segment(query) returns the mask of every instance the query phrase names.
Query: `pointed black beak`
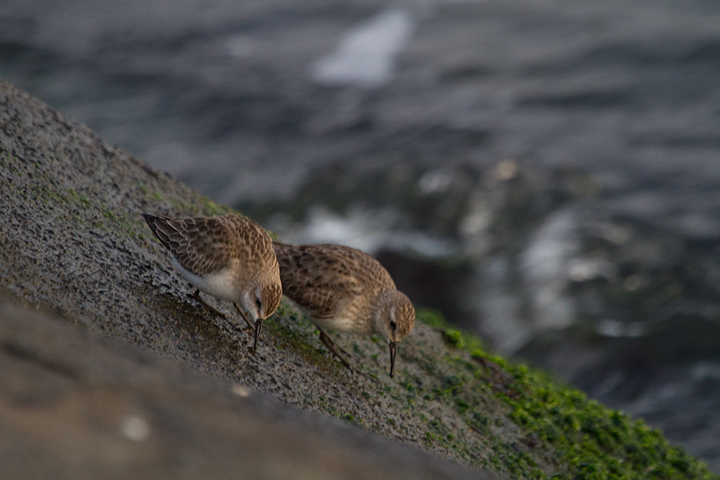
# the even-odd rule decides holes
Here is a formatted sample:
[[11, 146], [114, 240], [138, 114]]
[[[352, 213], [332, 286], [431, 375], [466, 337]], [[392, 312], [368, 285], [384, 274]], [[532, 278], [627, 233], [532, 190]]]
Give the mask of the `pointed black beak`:
[[395, 362], [397, 347], [397, 342], [389, 342], [390, 362], [390, 376], [392, 377], [394, 376], [395, 366]]
[[258, 318], [255, 323], [255, 330], [254, 339], [253, 350], [255, 350], [256, 349], [264, 319], [262, 318]]

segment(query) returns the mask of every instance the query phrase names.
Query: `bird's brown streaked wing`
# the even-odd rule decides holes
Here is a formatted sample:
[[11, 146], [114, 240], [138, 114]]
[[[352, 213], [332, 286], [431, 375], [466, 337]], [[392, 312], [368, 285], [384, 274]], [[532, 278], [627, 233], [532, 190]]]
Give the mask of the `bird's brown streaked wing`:
[[260, 225], [248, 218], [240, 215], [229, 214], [221, 217], [214, 217], [224, 223], [231, 232], [233, 232], [237, 239], [238, 249], [242, 251], [248, 263], [252, 263], [266, 265], [277, 265], [277, 259], [272, 247], [272, 240], [266, 231]]
[[363, 263], [366, 258], [373, 260], [360, 251], [337, 245], [308, 245], [294, 246], [275, 243], [275, 249], [280, 265], [280, 273], [284, 294], [318, 318], [332, 318], [342, 306], [338, 304], [338, 298], [350, 299], [363, 294], [363, 281], [358, 277], [364, 273]]
[[312, 245], [306, 246], [319, 260], [327, 269], [332, 270], [340, 274], [352, 276], [355, 280], [366, 287], [372, 286], [374, 294], [389, 288], [396, 289], [395, 284], [387, 270], [374, 258], [362, 251], [342, 245], [328, 244], [326, 245]]
[[172, 219], [168, 217], [145, 215], [146, 220], [157, 237], [171, 252], [181, 266], [187, 270], [197, 275], [202, 275], [225, 268], [232, 258], [236, 258], [239, 248], [237, 235], [233, 235], [229, 229], [222, 222], [215, 218], [204, 218]]

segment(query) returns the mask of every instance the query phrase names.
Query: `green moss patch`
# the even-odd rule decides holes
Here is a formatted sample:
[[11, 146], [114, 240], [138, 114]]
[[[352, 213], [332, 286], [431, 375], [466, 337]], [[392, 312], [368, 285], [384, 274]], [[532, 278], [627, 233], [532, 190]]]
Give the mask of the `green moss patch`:
[[[443, 330], [447, 344], [470, 354], [474, 365], [465, 365], [476, 379], [484, 379], [492, 394], [510, 408], [509, 418], [525, 431], [522, 443], [533, 448], [543, 446], [557, 454], [547, 459], [556, 471], [549, 476], [538, 469], [535, 461], [518, 448], [515, 453], [501, 445], [494, 446], [495, 454], [490, 460], [490, 465], [501, 471], [508, 470], [519, 478], [585, 479], [716, 479], [720, 477], [711, 473], [705, 464], [691, 457], [681, 449], [670, 444], [660, 431], [649, 426], [642, 420], [631, 419], [627, 414], [607, 408], [595, 400], [588, 399], [585, 394], [552, 378], [547, 374], [522, 364], [509, 362], [484, 350], [481, 341], [474, 336], [450, 327], [438, 312], [418, 310], [418, 319], [437, 329]], [[462, 389], [463, 378], [447, 378], [447, 390], [435, 393], [454, 401], [459, 414], [473, 413], [471, 419], [466, 421], [470, 427], [479, 432], [488, 432], [492, 430], [491, 418], [475, 410]]]

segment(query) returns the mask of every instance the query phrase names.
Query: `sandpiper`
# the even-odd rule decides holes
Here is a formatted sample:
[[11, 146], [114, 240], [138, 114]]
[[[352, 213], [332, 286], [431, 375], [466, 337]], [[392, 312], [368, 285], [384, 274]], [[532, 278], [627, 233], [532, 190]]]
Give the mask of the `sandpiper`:
[[326, 329], [366, 335], [380, 334], [388, 341], [390, 354], [390, 376], [394, 376], [396, 350], [399, 342], [412, 331], [415, 321], [415, 313], [413, 305], [406, 295], [398, 291], [389, 273], [379, 262], [364, 252], [341, 245], [301, 245], [297, 246], [275, 243], [274, 247], [280, 266], [283, 294], [295, 302], [318, 328], [321, 342], [347, 367], [352, 369], [349, 363], [338, 351], [348, 354], [334, 343], [326, 333]]
[[257, 346], [260, 332], [264, 319], [271, 315], [277, 310], [282, 294], [278, 262], [273, 250], [271, 237], [257, 224], [244, 216], [232, 214], [220, 216], [177, 219], [144, 213], [144, 218], [152, 231], [164, 246], [171, 251], [173, 264], [196, 290], [191, 296], [221, 317], [227, 317], [204, 301], [199, 295], [202, 291], [220, 299], [231, 301], [251, 329], [254, 323], [254, 350]]

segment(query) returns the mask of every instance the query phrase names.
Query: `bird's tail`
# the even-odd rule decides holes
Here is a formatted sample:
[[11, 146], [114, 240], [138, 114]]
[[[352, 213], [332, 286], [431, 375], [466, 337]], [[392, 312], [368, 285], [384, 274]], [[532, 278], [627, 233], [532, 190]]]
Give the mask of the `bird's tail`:
[[143, 212], [142, 215], [149, 227], [153, 233], [167, 249], [169, 247], [167, 235], [162, 235], [158, 230], [159, 225], [167, 225], [169, 218], [163, 216], [155, 215]]

